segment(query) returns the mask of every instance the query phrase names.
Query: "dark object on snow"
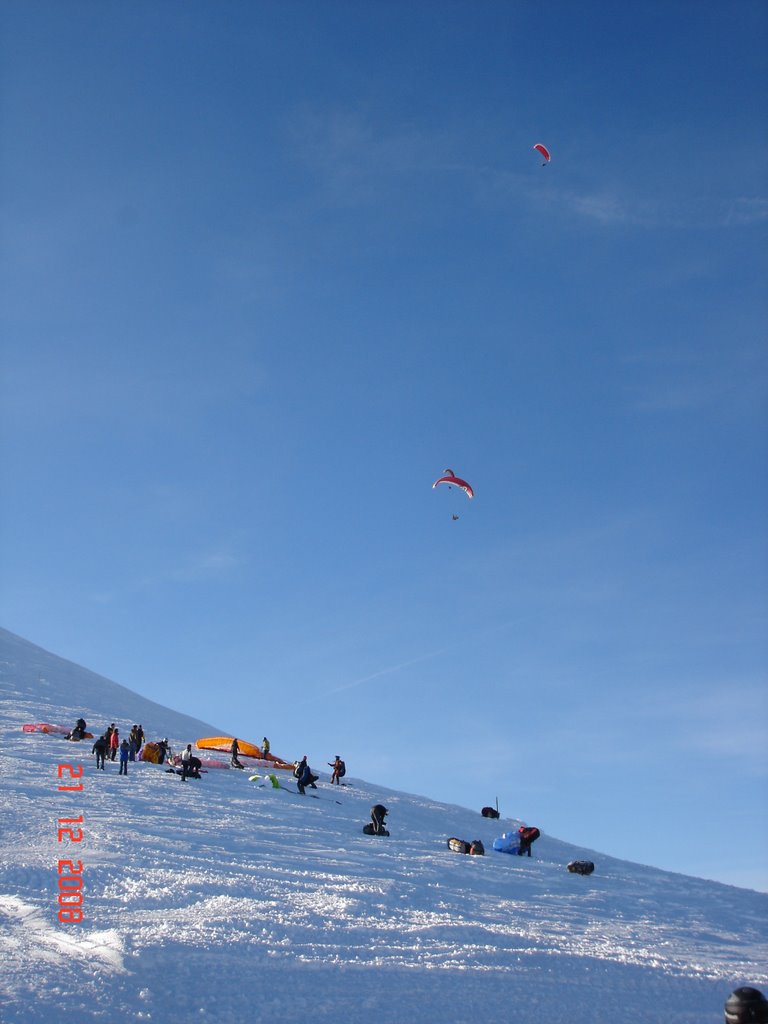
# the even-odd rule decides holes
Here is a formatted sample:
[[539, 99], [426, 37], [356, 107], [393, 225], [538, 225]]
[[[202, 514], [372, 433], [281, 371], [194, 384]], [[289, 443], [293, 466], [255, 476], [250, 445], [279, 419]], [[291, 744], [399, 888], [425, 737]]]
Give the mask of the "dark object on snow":
[[484, 855], [485, 851], [481, 840], [476, 840], [469, 842], [453, 837], [447, 839], [447, 847], [454, 852], [463, 854], [480, 855]]
[[499, 811], [490, 806], [482, 807], [481, 813], [483, 817], [497, 819], [500, 817]]
[[388, 812], [387, 808], [380, 804], [376, 804], [371, 809], [371, 823], [367, 824], [363, 827], [363, 833], [370, 835], [378, 835], [389, 836], [390, 833], [386, 830], [384, 820]]
[[572, 873], [576, 873], [582, 875], [590, 875], [594, 870], [594, 863], [590, 861], [579, 860], [568, 863], [567, 870]]
[[377, 831], [372, 823], [367, 823], [362, 830], [364, 834], [369, 835], [383, 836], [386, 837], [390, 836], [390, 832], [385, 828], [381, 829]]
[[201, 778], [200, 770], [202, 766], [202, 763], [200, 759], [194, 756], [190, 756], [186, 762], [182, 760], [182, 768], [181, 773], [182, 781], [186, 781], [188, 777], [199, 779]]
[[451, 836], [447, 841], [448, 848], [453, 852], [464, 854], [468, 854], [470, 844], [463, 840]]
[[76, 741], [85, 739], [87, 724], [84, 718], [79, 718], [76, 723], [74, 729], [65, 738]]
[[530, 858], [531, 854], [531, 846], [534, 841], [539, 838], [540, 832], [538, 828], [534, 827], [527, 827], [523, 826], [518, 830], [520, 837], [520, 845], [518, 853], [521, 857], [527, 854]]
[[[170, 767], [166, 769], [166, 773], [178, 775], [184, 780], [188, 778], [202, 779], [202, 776], [199, 768], [194, 768], [191, 765], [188, 769], [185, 776], [183, 767]], [[196, 757], [194, 760], [198, 761], [198, 764], [203, 764]]]
[[768, 1024], [768, 1001], [760, 991], [752, 987], [740, 987], [733, 992], [726, 1001], [724, 1009], [725, 1014], [724, 1019], [726, 1024]]

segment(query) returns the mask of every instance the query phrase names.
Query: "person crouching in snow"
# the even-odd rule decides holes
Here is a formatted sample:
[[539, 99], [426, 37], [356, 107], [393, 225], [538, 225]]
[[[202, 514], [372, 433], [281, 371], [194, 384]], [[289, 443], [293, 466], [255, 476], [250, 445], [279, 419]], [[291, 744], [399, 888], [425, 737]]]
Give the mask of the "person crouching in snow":
[[518, 854], [523, 857], [527, 852], [527, 856], [531, 858], [531, 849], [532, 843], [541, 836], [539, 829], [535, 827], [527, 827], [523, 826], [518, 830], [520, 838], [520, 844]]
[[316, 783], [318, 776], [313, 774], [307, 762], [307, 755], [304, 755], [301, 761], [297, 763], [294, 769], [294, 775], [297, 781], [297, 789], [300, 794], [304, 795], [306, 786], [317, 789]]

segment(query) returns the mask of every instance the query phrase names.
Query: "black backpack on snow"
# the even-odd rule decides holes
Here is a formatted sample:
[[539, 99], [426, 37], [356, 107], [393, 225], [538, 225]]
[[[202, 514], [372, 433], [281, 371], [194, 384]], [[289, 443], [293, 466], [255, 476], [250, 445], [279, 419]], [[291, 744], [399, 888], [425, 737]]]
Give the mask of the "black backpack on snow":
[[594, 863], [590, 861], [573, 861], [567, 864], [567, 870], [572, 873], [577, 873], [581, 875], [590, 875], [594, 870]]

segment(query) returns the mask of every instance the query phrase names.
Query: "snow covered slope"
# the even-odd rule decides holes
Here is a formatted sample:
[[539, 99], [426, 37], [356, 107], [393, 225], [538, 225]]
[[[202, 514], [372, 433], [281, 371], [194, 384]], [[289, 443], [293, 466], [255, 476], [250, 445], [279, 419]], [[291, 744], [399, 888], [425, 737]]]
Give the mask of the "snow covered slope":
[[[352, 776], [348, 787], [330, 789], [325, 775], [314, 799], [257, 786], [238, 771], [213, 771], [189, 783], [153, 764], [131, 764], [126, 779], [113, 764], [96, 773], [88, 745], [20, 731], [27, 720], [70, 724], [82, 714], [99, 730], [113, 720], [124, 730], [140, 720], [151, 738], [166, 734], [176, 746], [218, 729], [139, 698], [125, 689], [0, 630], [0, 814], [0, 1019], [6, 1023], [135, 1020], [235, 1021], [268, 1018], [285, 1024], [497, 1020], [517, 1015], [554, 1024], [720, 1022], [725, 998], [739, 984], [768, 985], [768, 895], [606, 858], [543, 834], [530, 860], [490, 852], [491, 840], [516, 822], [484, 820], [478, 812], [396, 792]], [[83, 923], [59, 924], [57, 862], [63, 858], [83, 861]], [[381, 801], [389, 808], [390, 839], [365, 837], [361, 830], [373, 803]], [[468, 857], [448, 852], [446, 838], [483, 839], [488, 856]], [[60, 792], [57, 766], [83, 766], [83, 792]], [[83, 842], [57, 841], [58, 818], [82, 816]], [[592, 858], [597, 871], [587, 878], [565, 872], [569, 859]], [[331, 757], [321, 750], [308, 752], [315, 768]], [[715, 840], [702, 828], [702, 843]]]

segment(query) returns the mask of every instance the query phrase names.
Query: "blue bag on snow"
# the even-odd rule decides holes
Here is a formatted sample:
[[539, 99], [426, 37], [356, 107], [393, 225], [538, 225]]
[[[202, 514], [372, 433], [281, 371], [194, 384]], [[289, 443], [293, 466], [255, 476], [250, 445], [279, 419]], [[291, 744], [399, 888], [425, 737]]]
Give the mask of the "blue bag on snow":
[[520, 835], [516, 832], [505, 832], [502, 836], [494, 840], [492, 846], [495, 851], [513, 854], [518, 854], [520, 847]]

